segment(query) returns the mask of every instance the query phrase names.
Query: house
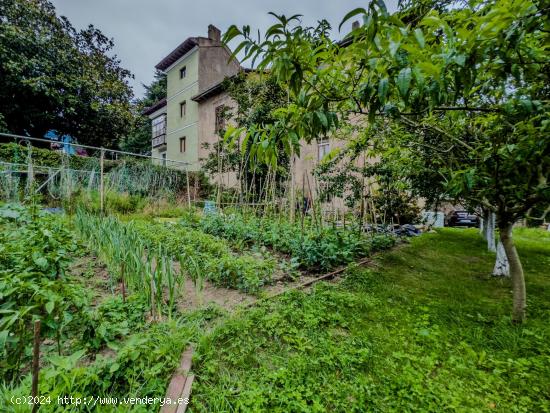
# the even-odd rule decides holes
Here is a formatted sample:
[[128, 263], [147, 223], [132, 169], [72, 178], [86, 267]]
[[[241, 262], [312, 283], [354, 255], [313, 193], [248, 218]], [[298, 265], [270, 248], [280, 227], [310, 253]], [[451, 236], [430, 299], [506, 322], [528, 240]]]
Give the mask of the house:
[[[216, 143], [220, 139], [218, 131], [224, 127], [222, 113], [224, 108], [234, 108], [236, 104], [229, 96], [224, 87], [224, 80], [235, 75], [244, 70], [234, 58], [230, 60], [231, 52], [221, 41], [221, 31], [213, 25], [208, 25], [208, 37], [189, 37], [158, 63], [155, 67], [167, 74], [167, 96], [143, 112], [152, 120], [152, 156], [165, 165], [197, 171], [201, 168], [201, 160], [206, 159]], [[318, 162], [334, 148], [345, 146], [345, 142], [333, 138], [307, 144], [303, 143], [300, 156], [295, 159], [295, 186], [299, 191], [316, 196], [318, 186], [313, 176], [313, 171]], [[224, 173], [222, 176], [209, 177], [227, 187], [237, 187], [238, 183], [235, 173]], [[338, 200], [334, 207], [343, 207], [342, 200]]]
[[[220, 115], [224, 105], [231, 105], [231, 101], [221, 86], [224, 79], [238, 73], [242, 69], [236, 60], [230, 60], [231, 52], [221, 41], [221, 31], [213, 25], [208, 25], [208, 37], [189, 37], [158, 63], [155, 67], [167, 74], [167, 97], [143, 112], [152, 120], [152, 156], [168, 166], [180, 167], [197, 172], [201, 167], [200, 160], [208, 155], [206, 145], [212, 146], [219, 138], [217, 132], [220, 126]], [[170, 161], [177, 161], [170, 166]]]

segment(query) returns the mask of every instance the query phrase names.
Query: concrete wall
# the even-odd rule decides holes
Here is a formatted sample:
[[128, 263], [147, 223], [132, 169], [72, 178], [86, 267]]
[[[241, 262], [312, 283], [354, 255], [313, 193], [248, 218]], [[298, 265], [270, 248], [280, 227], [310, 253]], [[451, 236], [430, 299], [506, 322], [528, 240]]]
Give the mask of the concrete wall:
[[[295, 165], [295, 174], [297, 193], [302, 194], [302, 190], [309, 198], [310, 191], [316, 199], [320, 185], [312, 173], [319, 163], [319, 143], [313, 140], [310, 144], [302, 142], [300, 156], [296, 158]], [[350, 140], [339, 136], [337, 131], [333, 136], [329, 137], [328, 141], [330, 146], [329, 150], [332, 151], [338, 149], [342, 150], [346, 148]], [[347, 210], [346, 202], [346, 194], [343, 198], [335, 197], [329, 202], [324, 205], [324, 209], [329, 210], [334, 209], [343, 210]], [[363, 155], [358, 157], [353, 164], [358, 167], [362, 167], [366, 164], [378, 162], [378, 158], [370, 158]], [[349, 120], [355, 125], [359, 125], [364, 121], [364, 117], [359, 116], [355, 116]], [[365, 193], [369, 192], [369, 182], [365, 181]], [[347, 163], [346, 158], [340, 164]], [[371, 189], [375, 189], [375, 185], [370, 185]]]
[[240, 69], [239, 63], [235, 60], [228, 61], [231, 54], [228, 49], [219, 42], [214, 40], [203, 38], [199, 38], [199, 90], [202, 92], [217, 84], [226, 78], [238, 73]]

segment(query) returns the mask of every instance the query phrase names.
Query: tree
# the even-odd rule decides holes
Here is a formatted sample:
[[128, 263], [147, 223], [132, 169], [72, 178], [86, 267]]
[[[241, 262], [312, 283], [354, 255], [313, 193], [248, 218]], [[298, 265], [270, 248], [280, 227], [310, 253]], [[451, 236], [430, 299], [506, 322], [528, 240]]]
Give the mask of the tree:
[[151, 152], [152, 127], [151, 120], [146, 116], [142, 114], [144, 110], [166, 97], [167, 90], [166, 87], [167, 83], [165, 74], [159, 71], [157, 71], [153, 80], [150, 85], [143, 85], [145, 89], [145, 97], [138, 99], [132, 104], [132, 111], [134, 116], [132, 126], [130, 131], [126, 136], [122, 138], [119, 144], [120, 148], [125, 151], [142, 154], [147, 154]]
[[372, 222], [394, 223], [401, 224], [419, 222], [420, 210], [416, 204], [418, 195], [428, 188], [417, 184], [424, 183], [424, 179], [415, 180], [413, 173], [420, 174], [419, 163], [413, 165], [407, 164], [413, 161], [404, 150], [399, 152], [393, 151], [392, 124], [380, 121], [369, 125], [361, 122], [339, 129], [337, 133], [339, 139], [348, 141], [347, 147], [330, 153], [321, 161], [314, 171], [322, 189], [320, 196], [326, 201], [335, 196], [345, 199], [347, 207], [359, 207], [361, 223], [365, 216], [370, 217]]
[[226, 34], [226, 41], [241, 35], [243, 39], [237, 50], [246, 50], [245, 58], [259, 59], [259, 69], [268, 67], [281, 84], [289, 84], [291, 103], [279, 112], [281, 121], [264, 128], [253, 128], [246, 133], [259, 146], [269, 148], [272, 140], [281, 139], [294, 143], [293, 133], [307, 140], [349, 121], [350, 113], [364, 115], [371, 123], [381, 117], [405, 126], [408, 131], [403, 140], [396, 140], [395, 146], [431, 148], [433, 169], [447, 194], [495, 212], [502, 242], [509, 262], [513, 288], [513, 318], [520, 323], [525, 317], [526, 296], [523, 269], [512, 238], [512, 226], [538, 207], [548, 212], [550, 201], [548, 181], [550, 172], [549, 107], [549, 62], [545, 52], [548, 41], [548, 6], [538, 1], [495, 0], [456, 3], [433, 10], [408, 24], [400, 18], [412, 15], [405, 10], [390, 16], [382, 1], [372, 1], [367, 9], [357, 8], [346, 15], [342, 23], [360, 15], [365, 23], [351, 32], [344, 42], [334, 43], [322, 30], [299, 27], [298, 16], [276, 16], [277, 23], [269, 28], [263, 40], [257, 41], [250, 36], [250, 27], [231, 27]]
[[[287, 104], [287, 93], [269, 73], [242, 72], [236, 76], [225, 80], [225, 89], [235, 103], [235, 108], [226, 107], [225, 113], [221, 114], [230, 126], [219, 131], [220, 141], [214, 145], [208, 158], [204, 160], [203, 167], [210, 174], [229, 172], [235, 172], [241, 186], [241, 193], [253, 197], [248, 201], [258, 201], [270, 186], [265, 183], [271, 180], [275, 186], [275, 191], [280, 192], [287, 180], [289, 171], [289, 157], [284, 155], [278, 157], [278, 161], [276, 166], [254, 161], [258, 154], [252, 148], [256, 149], [250, 141], [246, 141], [230, 143], [223, 140], [226, 129], [231, 130], [235, 128], [239, 130], [248, 129], [255, 125], [270, 125], [276, 120], [275, 115], [276, 111]], [[277, 151], [285, 153], [280, 146]]]
[[48, 0], [5, 0], [0, 3], [0, 100], [0, 113], [3, 117], [8, 130], [12, 133], [42, 137], [49, 129], [73, 136], [81, 143], [101, 146], [114, 146], [119, 138], [128, 131], [132, 118], [130, 103], [132, 92], [128, 82], [131, 77], [130, 72], [122, 67], [116, 56], [110, 56], [114, 43], [92, 25], [81, 31], [75, 30], [67, 18], [56, 16], [54, 7]]

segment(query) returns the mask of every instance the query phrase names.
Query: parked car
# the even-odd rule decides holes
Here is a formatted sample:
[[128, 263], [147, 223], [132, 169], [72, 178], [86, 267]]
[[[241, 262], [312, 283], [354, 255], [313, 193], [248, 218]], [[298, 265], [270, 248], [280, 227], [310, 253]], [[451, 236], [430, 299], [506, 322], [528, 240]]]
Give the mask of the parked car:
[[463, 210], [456, 210], [448, 214], [446, 218], [446, 225], [450, 227], [464, 226], [465, 227], [479, 227], [480, 221], [479, 217], [476, 215]]

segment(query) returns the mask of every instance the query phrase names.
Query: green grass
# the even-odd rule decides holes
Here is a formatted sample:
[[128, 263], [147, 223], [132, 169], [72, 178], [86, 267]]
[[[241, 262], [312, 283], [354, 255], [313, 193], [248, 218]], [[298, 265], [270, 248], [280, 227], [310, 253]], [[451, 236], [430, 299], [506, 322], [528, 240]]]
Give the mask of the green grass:
[[495, 256], [485, 251], [484, 243], [475, 230], [442, 230], [435, 234], [427, 234], [380, 257], [372, 268], [352, 268], [340, 284], [319, 284], [310, 292], [294, 292], [235, 316], [202, 338], [193, 367], [197, 376], [193, 389], [191, 411], [350, 412], [484, 411], [515, 412], [550, 411], [550, 236], [543, 231], [519, 229], [515, 235], [526, 273], [528, 296], [528, 320], [522, 327], [511, 324], [511, 286], [508, 280], [497, 280], [489, 277]]

